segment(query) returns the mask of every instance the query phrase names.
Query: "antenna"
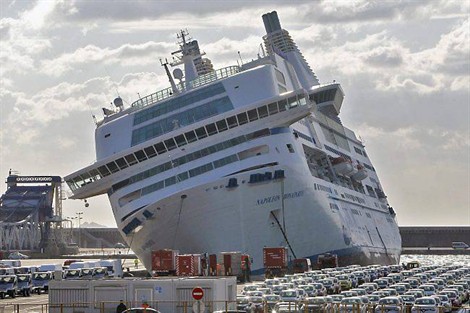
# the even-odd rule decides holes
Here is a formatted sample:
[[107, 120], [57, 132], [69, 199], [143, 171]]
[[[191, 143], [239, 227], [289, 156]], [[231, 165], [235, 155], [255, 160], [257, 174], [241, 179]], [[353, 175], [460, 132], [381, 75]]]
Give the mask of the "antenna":
[[168, 68], [168, 62], [166, 58], [164, 63], [162, 59], [160, 59], [161, 66], [162, 65], [165, 69], [165, 71], [166, 73], [172, 88], [173, 93], [175, 94], [179, 94], [180, 92], [175, 83], [172, 76], [171, 75]]
[[238, 51], [238, 55], [240, 59], [241, 63], [242, 66], [243, 64], [243, 62], [240, 51]]

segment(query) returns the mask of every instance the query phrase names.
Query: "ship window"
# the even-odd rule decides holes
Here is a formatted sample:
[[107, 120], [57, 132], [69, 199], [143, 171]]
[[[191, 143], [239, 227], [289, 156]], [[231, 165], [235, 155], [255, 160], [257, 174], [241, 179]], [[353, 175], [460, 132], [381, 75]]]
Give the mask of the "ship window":
[[231, 163], [238, 161], [238, 159], [237, 155], [230, 155], [230, 156], [217, 160], [213, 162], [215, 168], [218, 168]]
[[208, 133], [209, 136], [213, 135], [217, 133], [217, 130], [215, 124], [208, 124], [207, 126], [206, 124], [206, 129]]
[[361, 155], [362, 155], [362, 152], [359, 148], [355, 147], [354, 148], [355, 152]]
[[292, 108], [297, 106], [298, 104], [297, 98], [295, 97], [291, 97], [288, 99], [289, 105], [289, 107]]
[[288, 150], [290, 153], [294, 153], [295, 152], [292, 145], [290, 144], [285, 145], [287, 146]]
[[248, 111], [248, 115], [250, 122], [253, 121], [257, 120], [258, 119], [257, 110], [255, 109]]
[[241, 113], [237, 115], [238, 123], [240, 125], [242, 125], [248, 122], [248, 121], [247, 117], [246, 112], [242, 112], [244, 113]]
[[258, 108], [258, 114], [260, 119], [268, 116], [268, 111], [266, 106], [261, 106], [263, 107]]
[[270, 103], [268, 106], [268, 110], [270, 115], [276, 114], [278, 112], [278, 108], [277, 103]]
[[90, 171], [90, 176], [96, 180], [100, 179], [101, 178], [99, 173], [97, 169], [94, 169]]
[[161, 142], [154, 145], [154, 146], [156, 150], [158, 153], [159, 154], [165, 153], [166, 151], [166, 149], [163, 143]]
[[113, 162], [110, 162], [106, 164], [109, 170], [113, 173], [118, 172], [119, 170], [118, 166]]
[[281, 112], [287, 110], [288, 104], [287, 99], [283, 99], [278, 102], [279, 107], [279, 111]]
[[178, 174], [176, 177], [178, 182], [184, 181], [185, 180], [189, 178], [189, 176], [188, 172], [183, 172], [185, 173]]
[[157, 152], [156, 152], [154, 147], [152, 146], [148, 146], [150, 147], [146, 147], [144, 150], [148, 157], [149, 158], [151, 158], [155, 156], [156, 154], [157, 156]]
[[185, 138], [184, 135], [180, 135], [176, 137], [175, 138], [176, 142], [179, 148], [180, 147], [186, 145], [187, 143]]
[[144, 152], [142, 151], [144, 150], [139, 150], [134, 153], [137, 158], [139, 162], [146, 160], [147, 158]]
[[98, 170], [102, 176], [106, 176], [110, 175], [110, 172], [104, 164], [102, 167], [101, 165], [98, 169]]
[[128, 165], [126, 161], [125, 162], [124, 158], [120, 158], [115, 161], [121, 170], [127, 167], [128, 167]]
[[228, 117], [227, 120], [229, 128], [233, 128], [238, 126], [237, 120], [235, 116], [230, 116], [232, 117]]
[[219, 133], [220, 132], [227, 130], [227, 124], [225, 120], [222, 120], [217, 122], [216, 123]]
[[132, 154], [128, 154], [130, 155], [125, 156], [125, 158], [129, 165], [132, 165], [137, 163], [137, 161], [134, 155]]
[[208, 164], [203, 165], [193, 169], [189, 171], [190, 177], [192, 177], [200, 175], [213, 169], [213, 167], [212, 163], [208, 163]]
[[204, 127], [201, 127], [195, 130], [195, 131], [198, 138], [198, 139], [202, 139], [206, 137], [207, 137], [207, 135], [206, 131]]
[[176, 148], [176, 144], [174, 140], [172, 139], [174, 138], [170, 138], [170, 139], [164, 141], [166, 148], [167, 146], [168, 151], [170, 151]]
[[166, 187], [176, 184], [176, 178], [177, 177], [173, 176], [171, 177], [170, 177], [166, 179], [165, 178], [164, 184], [165, 182], [165, 187]]
[[189, 143], [193, 142], [197, 140], [196, 135], [194, 131], [188, 131], [190, 132], [186, 132], [185, 135], [186, 138], [188, 143]]

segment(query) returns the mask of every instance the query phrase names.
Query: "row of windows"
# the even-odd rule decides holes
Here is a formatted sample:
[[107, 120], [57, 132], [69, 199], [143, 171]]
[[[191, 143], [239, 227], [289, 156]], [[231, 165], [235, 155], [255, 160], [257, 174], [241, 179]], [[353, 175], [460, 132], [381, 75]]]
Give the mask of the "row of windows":
[[216, 83], [218, 84], [211, 85], [202, 89], [191, 92], [169, 100], [136, 113], [134, 116], [134, 126], [146, 121], [171, 112], [187, 106], [197, 102], [214, 96], [225, 92], [225, 90], [222, 83]]
[[351, 208], [351, 212], [356, 215], [361, 215], [360, 212], [356, 209]]
[[326, 90], [315, 93], [312, 95], [310, 95], [310, 100], [316, 101], [314, 102], [317, 104], [322, 103], [322, 102], [333, 101], [334, 100], [337, 89], [338, 88], [334, 88], [332, 89]]
[[270, 135], [270, 129], [263, 129], [249, 134], [236, 137], [194, 152], [164, 163], [139, 173], [129, 178], [119, 182], [112, 186], [111, 194], [122, 188], [166, 171], [176, 166], [179, 166], [209, 155], [238, 145], [245, 142], [261, 137]]
[[327, 145], [324, 145], [325, 149], [331, 152], [336, 153], [336, 154], [341, 156], [351, 161], [351, 157], [331, 147]]
[[349, 193], [344, 193], [344, 196], [350, 200], [352, 200], [352, 201], [360, 203], [365, 204], [365, 200], [359, 197], [353, 195], [347, 194]]
[[365, 163], [363, 163], [363, 164], [365, 168], [375, 172], [375, 168], [374, 168], [371, 166]]
[[367, 157], [367, 155], [365, 151], [354, 146], [354, 148], [355, 152], [359, 154], [365, 156], [363, 157]]
[[314, 184], [314, 189], [317, 190], [324, 191], [329, 193], [333, 193], [332, 192], [331, 188], [318, 184]]
[[[217, 168], [239, 161], [240, 157], [245, 151], [225, 157], [203, 165], [194, 168], [188, 171], [183, 172], [174, 176], [162, 180], [138, 190], [132, 192], [126, 195], [119, 199], [119, 204], [122, 206], [143, 196], [148, 194], [162, 189], [173, 185], [190, 178], [198, 176]], [[265, 153], [269, 153], [269, 149], [264, 149]], [[252, 154], [251, 157], [259, 155], [260, 154]]]
[[137, 129], [133, 131], [131, 145], [133, 146], [152, 138], [157, 137], [183, 126], [186, 126], [233, 109], [233, 105], [228, 97], [224, 97], [185, 111], [173, 115]]
[[165, 153], [193, 142], [242, 125], [247, 123], [273, 115], [291, 108], [297, 107], [297, 105], [305, 105], [306, 101], [304, 95], [298, 95], [293, 97], [268, 104], [261, 107], [240, 113], [207, 125], [155, 144], [110, 162], [106, 164], [79, 175], [67, 181], [67, 183], [72, 191], [119, 171], [143, 161]]

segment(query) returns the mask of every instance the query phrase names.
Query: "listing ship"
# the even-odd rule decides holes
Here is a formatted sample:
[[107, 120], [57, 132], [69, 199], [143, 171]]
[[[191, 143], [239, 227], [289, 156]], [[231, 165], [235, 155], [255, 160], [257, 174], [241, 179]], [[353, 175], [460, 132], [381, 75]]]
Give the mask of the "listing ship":
[[[95, 134], [97, 162], [65, 177], [75, 199], [84, 199], [104, 193], [108, 195], [118, 227], [124, 239], [149, 270], [151, 266], [151, 251], [161, 249], [174, 249], [184, 253], [218, 253], [224, 251], [240, 251], [253, 257], [252, 269], [255, 273], [263, 271], [263, 247], [288, 247], [290, 259], [308, 257], [314, 261], [325, 252], [337, 254], [339, 266], [351, 264], [393, 264], [398, 262], [401, 249], [401, 239], [393, 210], [388, 202], [363, 144], [353, 131], [343, 126], [339, 116], [345, 93], [338, 82], [321, 84], [287, 31], [282, 29], [276, 11], [262, 16], [266, 32], [261, 55], [249, 62], [216, 70], [200, 50], [198, 42], [190, 38], [184, 30], [178, 36], [180, 42], [172, 63], [162, 62], [171, 87], [146, 96], [125, 107], [121, 98], [114, 99], [115, 109], [104, 109], [104, 119], [98, 122]], [[171, 75], [169, 66], [176, 67]]]

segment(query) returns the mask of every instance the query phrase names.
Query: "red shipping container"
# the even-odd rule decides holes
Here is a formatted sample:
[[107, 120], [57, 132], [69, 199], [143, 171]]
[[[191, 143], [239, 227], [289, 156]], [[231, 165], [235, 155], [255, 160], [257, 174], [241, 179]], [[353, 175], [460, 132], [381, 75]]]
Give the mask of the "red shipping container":
[[217, 276], [217, 256], [215, 254], [211, 254], [210, 256], [209, 254], [209, 265], [210, 271], [209, 275], [212, 276]]
[[201, 271], [201, 255], [197, 254], [189, 254], [185, 255], [178, 255], [176, 258], [176, 272], [177, 276], [199, 276], [202, 274]]
[[288, 262], [288, 252], [287, 247], [276, 247], [266, 248], [267, 247], [263, 248], [263, 263], [265, 268], [287, 268]]
[[174, 274], [176, 270], [176, 258], [178, 254], [178, 251], [169, 249], [164, 249], [162, 250], [152, 251], [152, 270], [158, 273], [163, 273]]

